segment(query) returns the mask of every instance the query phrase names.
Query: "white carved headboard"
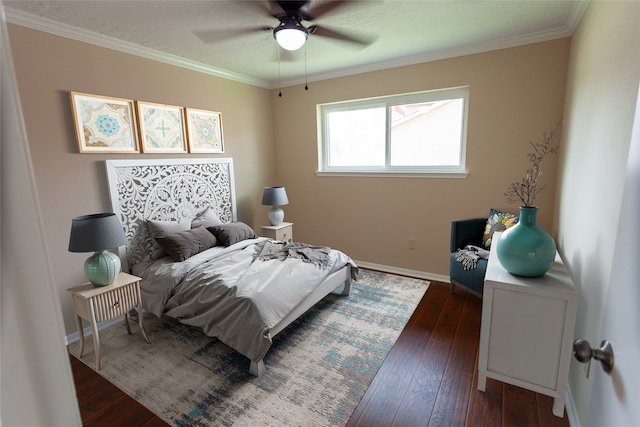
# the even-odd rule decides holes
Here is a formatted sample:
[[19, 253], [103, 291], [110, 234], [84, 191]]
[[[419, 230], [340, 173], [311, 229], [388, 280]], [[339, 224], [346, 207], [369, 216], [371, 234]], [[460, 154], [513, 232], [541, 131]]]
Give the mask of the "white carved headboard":
[[237, 220], [233, 166], [232, 158], [199, 158], [195, 159], [114, 160], [106, 160], [106, 167], [112, 210], [119, 216], [125, 231], [127, 242], [119, 251], [123, 271], [128, 271], [133, 264], [148, 259], [152, 243], [144, 220], [178, 221], [187, 218], [193, 218], [204, 211], [207, 207], [212, 207], [220, 220], [226, 223]]

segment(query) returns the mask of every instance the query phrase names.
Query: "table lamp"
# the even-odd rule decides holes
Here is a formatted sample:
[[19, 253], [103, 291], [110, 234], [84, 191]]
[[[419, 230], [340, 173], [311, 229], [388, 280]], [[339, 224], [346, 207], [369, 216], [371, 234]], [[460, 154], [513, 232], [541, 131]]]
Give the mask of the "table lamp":
[[271, 205], [272, 207], [267, 214], [271, 225], [279, 225], [283, 222], [284, 216], [284, 211], [279, 206], [288, 204], [289, 203], [286, 192], [284, 187], [265, 187], [262, 201], [262, 205]]
[[114, 213], [101, 213], [97, 214], [85, 215], [73, 218], [68, 251], [73, 252], [88, 252], [95, 251], [95, 253], [84, 262], [84, 270], [87, 277], [94, 286], [106, 286], [112, 284], [120, 271], [121, 267], [120, 258], [114, 253], [107, 251], [125, 244], [126, 239], [122, 225]]

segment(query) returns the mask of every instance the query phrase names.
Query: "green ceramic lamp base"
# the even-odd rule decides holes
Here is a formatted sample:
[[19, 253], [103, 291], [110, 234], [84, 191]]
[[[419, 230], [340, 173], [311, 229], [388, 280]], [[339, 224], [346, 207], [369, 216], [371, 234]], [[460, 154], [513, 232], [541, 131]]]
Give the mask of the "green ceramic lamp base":
[[119, 257], [111, 252], [104, 250], [102, 251], [97, 251], [85, 261], [84, 268], [85, 273], [90, 282], [95, 286], [106, 286], [110, 285], [114, 282], [120, 271], [121, 267], [121, 262]]

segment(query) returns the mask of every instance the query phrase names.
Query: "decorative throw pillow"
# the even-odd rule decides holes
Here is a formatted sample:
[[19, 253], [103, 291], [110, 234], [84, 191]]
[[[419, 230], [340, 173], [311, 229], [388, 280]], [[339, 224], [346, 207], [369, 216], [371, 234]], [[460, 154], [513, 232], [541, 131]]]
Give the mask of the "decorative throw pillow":
[[517, 223], [519, 219], [517, 215], [501, 212], [491, 208], [483, 236], [483, 245], [486, 249], [490, 249], [493, 233], [503, 231]]
[[166, 251], [157, 241], [158, 238], [166, 235], [173, 234], [189, 230], [191, 227], [191, 222], [188, 218], [181, 221], [167, 221], [147, 220], [146, 222], [149, 233], [152, 239], [153, 245], [151, 257], [152, 260], [158, 259], [167, 255]]
[[214, 208], [208, 207], [194, 219], [193, 219], [191, 224], [191, 228], [196, 228], [202, 226], [206, 228], [219, 225], [223, 225], [223, 223], [216, 214]]
[[234, 222], [226, 224], [206, 228], [208, 229], [222, 245], [229, 246], [240, 241], [248, 239], [252, 239], [257, 237], [253, 229], [246, 224], [241, 222]]
[[174, 262], [181, 262], [195, 255], [216, 245], [216, 237], [205, 228], [201, 226], [196, 228], [173, 234], [166, 235], [156, 239], [158, 242], [169, 255]]

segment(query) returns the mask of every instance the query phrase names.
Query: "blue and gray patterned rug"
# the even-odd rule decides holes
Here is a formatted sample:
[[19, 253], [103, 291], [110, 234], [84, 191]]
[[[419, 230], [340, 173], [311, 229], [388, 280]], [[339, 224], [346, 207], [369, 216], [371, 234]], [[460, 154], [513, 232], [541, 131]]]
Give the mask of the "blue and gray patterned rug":
[[[145, 328], [152, 344], [146, 344], [139, 333], [136, 323], [132, 323], [132, 335], [128, 335], [123, 325], [117, 324], [101, 331], [102, 367], [100, 374], [169, 423], [179, 426], [334, 426], [345, 425], [427, 288], [428, 281], [362, 270], [358, 281], [354, 282], [350, 297], [341, 296], [338, 289], [278, 335], [265, 359], [266, 373], [257, 379], [248, 373], [248, 360], [217, 340], [207, 337], [199, 330], [171, 320], [160, 320], [149, 314], [145, 315]], [[95, 367], [92, 341], [89, 337], [82, 360], [91, 367]], [[77, 342], [69, 346], [71, 354], [77, 354]]]

